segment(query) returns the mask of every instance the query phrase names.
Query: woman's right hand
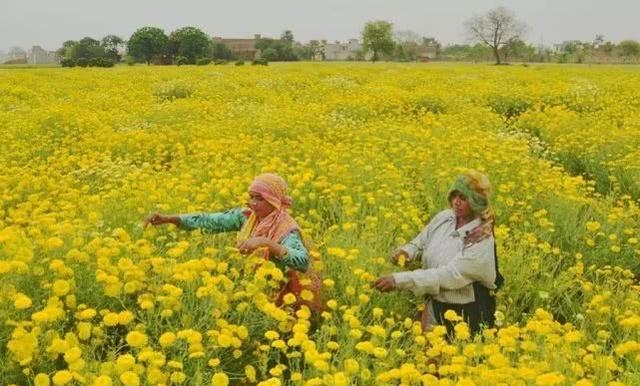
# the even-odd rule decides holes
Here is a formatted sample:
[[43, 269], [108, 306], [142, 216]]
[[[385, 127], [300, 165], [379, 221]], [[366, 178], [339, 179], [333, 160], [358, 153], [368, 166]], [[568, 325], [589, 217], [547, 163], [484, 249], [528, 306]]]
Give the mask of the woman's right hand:
[[401, 249], [395, 249], [391, 254], [390, 259], [392, 263], [392, 264], [397, 265], [404, 267], [405, 263], [409, 260], [409, 256], [407, 252]]
[[152, 213], [145, 219], [143, 224], [143, 228], [145, 228], [150, 224], [155, 226], [170, 223], [176, 224], [175, 220], [177, 216], [170, 216], [157, 213]]

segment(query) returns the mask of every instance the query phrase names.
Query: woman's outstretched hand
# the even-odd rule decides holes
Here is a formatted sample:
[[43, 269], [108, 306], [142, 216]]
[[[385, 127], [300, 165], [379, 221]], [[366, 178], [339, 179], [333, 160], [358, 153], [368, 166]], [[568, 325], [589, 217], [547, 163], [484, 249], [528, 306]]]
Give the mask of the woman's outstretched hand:
[[152, 213], [144, 220], [143, 225], [143, 229], [150, 225], [154, 226], [159, 225], [170, 223], [179, 226], [180, 224], [180, 218], [177, 216], [165, 215], [157, 213]]
[[394, 278], [393, 275], [386, 275], [388, 276], [383, 276], [377, 279], [371, 286], [377, 289], [382, 292], [388, 292], [392, 291], [396, 289], [396, 283]]
[[390, 257], [390, 261], [395, 265], [404, 266], [409, 257], [407, 252], [401, 249], [396, 249], [391, 253]]
[[250, 254], [255, 250], [262, 247], [268, 247], [270, 244], [270, 240], [264, 237], [252, 237], [238, 244], [237, 247], [240, 253], [245, 255]]
[[238, 244], [237, 247], [241, 254], [246, 255], [253, 253], [256, 249], [263, 248], [267, 248], [270, 256], [280, 260], [288, 252], [284, 247], [268, 238], [264, 237], [252, 237]]

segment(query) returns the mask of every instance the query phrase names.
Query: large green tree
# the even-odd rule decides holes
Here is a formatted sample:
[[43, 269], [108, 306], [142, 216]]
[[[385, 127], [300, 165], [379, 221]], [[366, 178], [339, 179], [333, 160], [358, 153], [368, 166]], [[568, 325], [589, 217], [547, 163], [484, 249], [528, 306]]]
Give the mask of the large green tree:
[[640, 55], [640, 43], [634, 40], [624, 40], [619, 43], [620, 52], [622, 56], [625, 60], [629, 60]]
[[128, 53], [134, 58], [139, 61], [143, 61], [149, 64], [154, 57], [164, 55], [168, 45], [168, 38], [162, 29], [148, 26], [139, 29], [134, 32], [129, 39], [127, 46]]
[[211, 41], [209, 36], [201, 30], [195, 27], [188, 26], [176, 30], [171, 33], [169, 37], [169, 42], [170, 52], [172, 56], [182, 56], [187, 58], [187, 63], [194, 64], [198, 58], [210, 57], [211, 53]]
[[236, 57], [232, 50], [221, 41], [214, 40], [212, 43], [212, 58], [220, 60], [234, 60]]
[[118, 36], [110, 34], [102, 38], [101, 43], [100, 43], [104, 50], [104, 56], [107, 58], [112, 60], [117, 63], [121, 60], [121, 56], [119, 50], [125, 43], [123, 39]]
[[367, 22], [362, 32], [363, 48], [366, 53], [372, 52], [371, 60], [374, 62], [379, 60], [381, 55], [391, 55], [394, 49], [393, 30], [392, 24], [386, 21], [378, 20], [380, 21]]
[[100, 58], [104, 57], [105, 52], [99, 41], [90, 37], [85, 37], [79, 41], [69, 45], [65, 52], [65, 57], [70, 58], [77, 60], [81, 58], [84, 58], [88, 60], [95, 58]]
[[296, 61], [299, 59], [294, 52], [294, 40], [293, 33], [289, 30], [285, 30], [279, 39], [265, 38], [261, 38], [256, 41], [254, 46], [261, 51], [261, 57], [269, 61]]
[[502, 55], [501, 48], [514, 39], [519, 39], [525, 31], [527, 27], [524, 23], [516, 19], [515, 15], [507, 8], [499, 6], [482, 15], [476, 15], [466, 21], [465, 26], [470, 39], [483, 44], [491, 48], [497, 64], [502, 64]]

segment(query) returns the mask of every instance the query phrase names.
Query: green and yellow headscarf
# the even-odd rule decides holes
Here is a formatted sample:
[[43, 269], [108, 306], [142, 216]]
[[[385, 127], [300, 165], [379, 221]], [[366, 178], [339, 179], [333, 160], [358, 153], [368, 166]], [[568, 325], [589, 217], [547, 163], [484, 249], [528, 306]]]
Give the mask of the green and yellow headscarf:
[[470, 170], [458, 176], [457, 177], [449, 189], [447, 197], [450, 203], [453, 194], [455, 191], [462, 193], [467, 199], [474, 213], [481, 214], [489, 208], [489, 197], [491, 193], [491, 187], [488, 178], [484, 175], [474, 170]]

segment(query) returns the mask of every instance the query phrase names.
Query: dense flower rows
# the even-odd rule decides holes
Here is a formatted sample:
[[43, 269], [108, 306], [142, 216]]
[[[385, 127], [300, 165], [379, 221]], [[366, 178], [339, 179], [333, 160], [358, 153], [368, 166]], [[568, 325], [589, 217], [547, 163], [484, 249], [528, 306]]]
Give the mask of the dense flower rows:
[[[623, 68], [509, 67], [340, 64], [290, 64], [265, 67], [127, 68], [82, 70], [36, 69], [0, 72], [0, 167], [0, 378], [3, 384], [32, 385], [338, 385], [634, 385], [640, 380], [640, 291], [636, 276], [640, 267], [640, 171], [640, 80], [634, 71]], [[446, 206], [445, 193], [454, 176], [468, 167], [487, 172], [493, 184], [500, 263], [507, 282], [498, 295], [498, 329], [485, 331], [483, 339], [472, 341], [465, 323], [456, 325], [457, 340], [448, 343], [441, 328], [424, 335], [414, 318], [421, 303], [408, 294], [380, 295], [368, 286], [377, 275], [396, 269], [387, 260], [389, 250], [413, 237], [432, 215]], [[288, 180], [294, 201], [293, 214], [316, 244], [313, 253], [323, 272], [326, 310], [317, 321], [305, 308], [293, 314], [274, 306], [268, 294], [284, 276], [276, 267], [236, 253], [233, 235], [206, 235], [169, 228], [142, 229], [141, 221], [148, 212], [180, 213], [219, 210], [245, 204], [247, 184], [261, 171], [276, 171]]]

